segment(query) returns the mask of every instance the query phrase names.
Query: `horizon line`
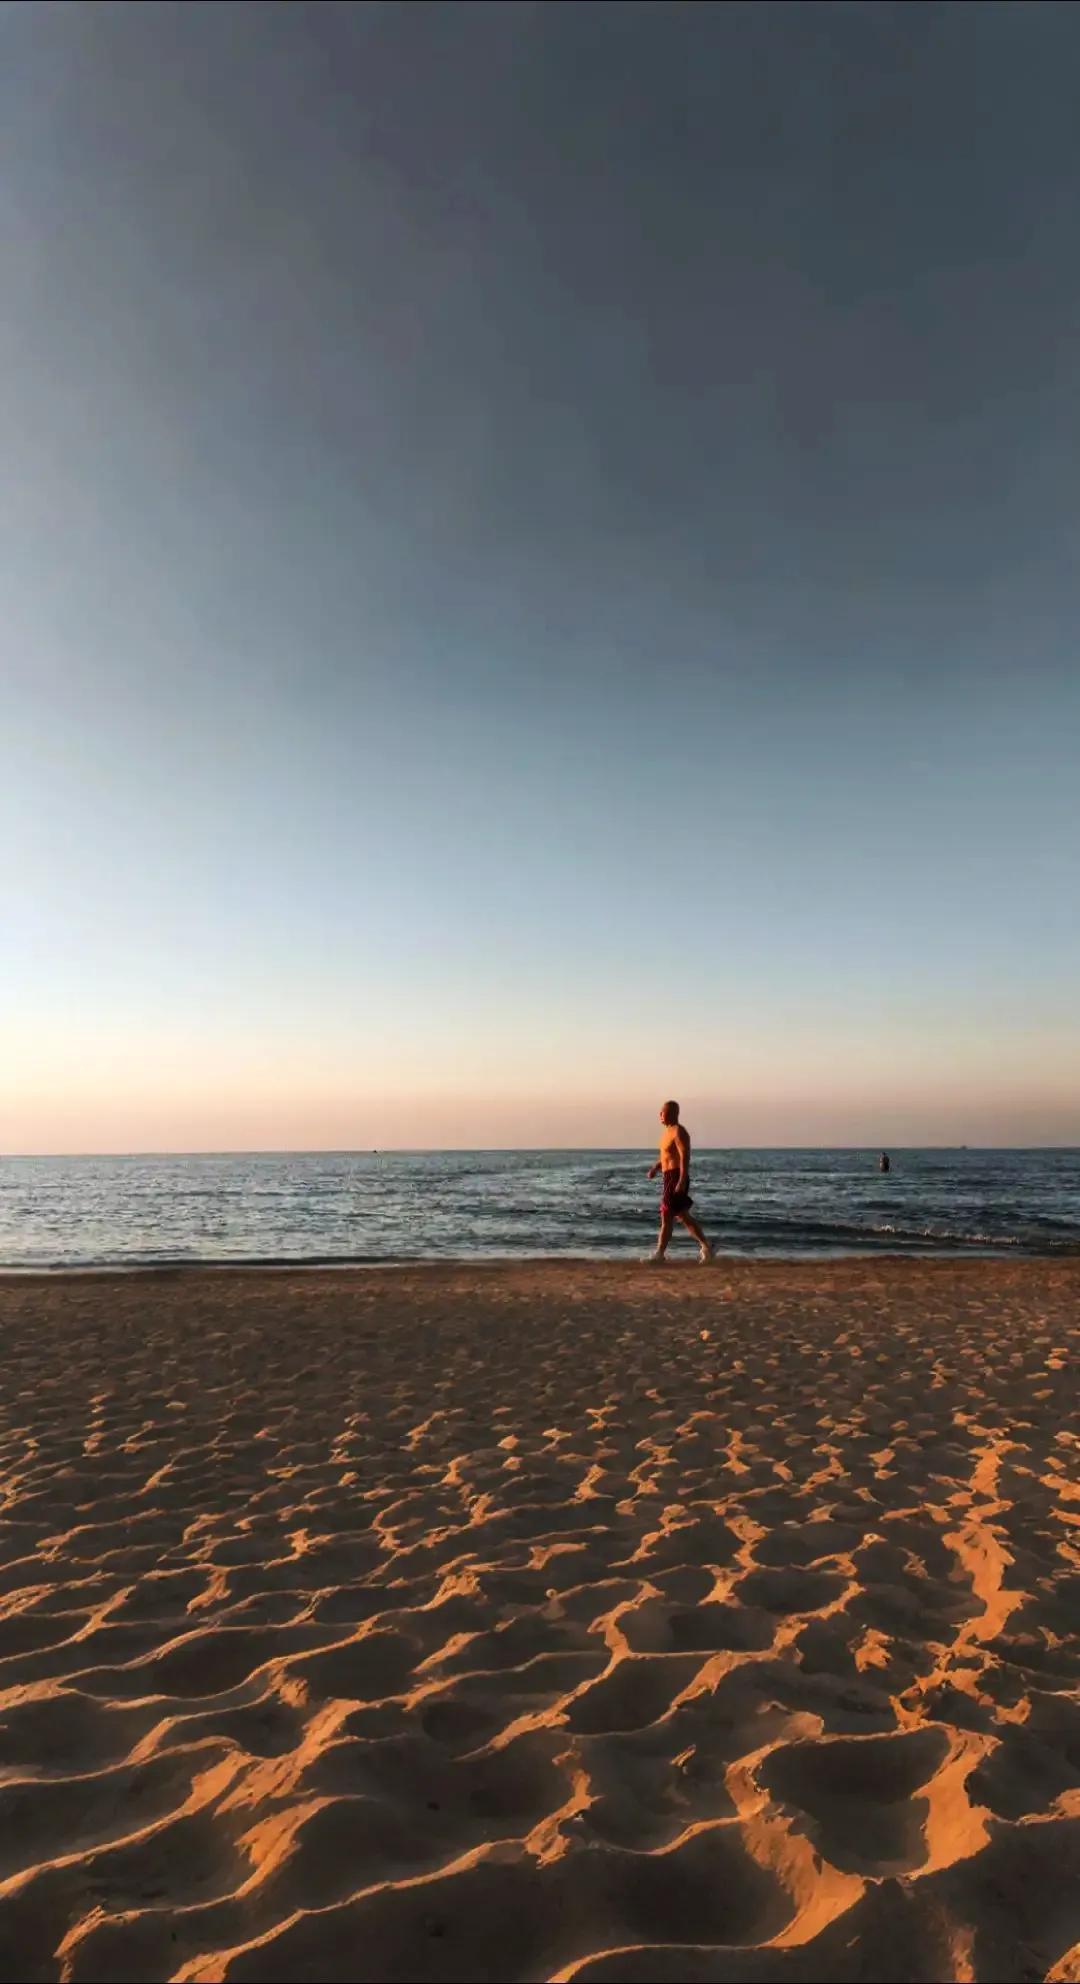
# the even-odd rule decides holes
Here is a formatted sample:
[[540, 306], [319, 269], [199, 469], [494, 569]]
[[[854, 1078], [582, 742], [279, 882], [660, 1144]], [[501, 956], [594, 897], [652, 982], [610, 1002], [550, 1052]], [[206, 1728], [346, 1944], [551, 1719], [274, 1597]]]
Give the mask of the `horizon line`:
[[[57, 1159], [248, 1157], [276, 1156], [465, 1155], [646, 1152], [655, 1147], [652, 1141], [640, 1144], [521, 1144], [473, 1145], [295, 1146], [233, 1146], [197, 1149], [65, 1150], [36, 1152], [12, 1151], [0, 1153], [0, 1161], [51, 1161]], [[792, 1142], [788, 1143], [694, 1144], [697, 1152], [796, 1151], [889, 1151], [1080, 1152], [1080, 1143], [964, 1143], [946, 1142], [869, 1144]]]

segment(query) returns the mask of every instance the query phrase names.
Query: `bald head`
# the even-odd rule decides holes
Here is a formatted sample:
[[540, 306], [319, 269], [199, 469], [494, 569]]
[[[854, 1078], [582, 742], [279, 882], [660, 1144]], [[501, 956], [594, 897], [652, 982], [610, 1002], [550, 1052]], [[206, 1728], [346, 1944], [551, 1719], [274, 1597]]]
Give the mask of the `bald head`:
[[660, 1121], [667, 1126], [673, 1126], [679, 1122], [679, 1105], [677, 1101], [669, 1100], [663, 1103], [660, 1112]]

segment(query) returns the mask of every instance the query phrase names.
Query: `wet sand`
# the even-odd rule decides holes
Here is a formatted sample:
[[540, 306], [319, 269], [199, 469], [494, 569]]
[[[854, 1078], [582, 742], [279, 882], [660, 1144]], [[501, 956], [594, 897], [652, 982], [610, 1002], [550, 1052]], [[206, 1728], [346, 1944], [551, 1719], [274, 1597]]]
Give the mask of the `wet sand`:
[[1076, 1417], [1080, 1263], [872, 1260], [820, 1264], [726, 1263], [714, 1268], [558, 1263], [371, 1273], [219, 1273], [0, 1282], [0, 1978], [742, 1980], [1080, 1980], [1080, 1442]]

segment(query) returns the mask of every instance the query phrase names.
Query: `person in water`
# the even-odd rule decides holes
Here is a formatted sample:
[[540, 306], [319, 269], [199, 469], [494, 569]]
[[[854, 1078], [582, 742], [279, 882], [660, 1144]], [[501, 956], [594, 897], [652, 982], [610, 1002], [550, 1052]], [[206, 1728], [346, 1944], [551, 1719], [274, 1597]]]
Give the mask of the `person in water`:
[[690, 1173], [691, 1143], [687, 1130], [679, 1123], [679, 1103], [669, 1100], [662, 1105], [660, 1112], [661, 1134], [659, 1142], [659, 1157], [648, 1173], [650, 1179], [662, 1173], [659, 1235], [655, 1252], [648, 1258], [650, 1263], [658, 1265], [664, 1262], [674, 1225], [677, 1219], [698, 1243], [700, 1262], [709, 1262], [713, 1257], [713, 1250], [701, 1228], [691, 1216]]

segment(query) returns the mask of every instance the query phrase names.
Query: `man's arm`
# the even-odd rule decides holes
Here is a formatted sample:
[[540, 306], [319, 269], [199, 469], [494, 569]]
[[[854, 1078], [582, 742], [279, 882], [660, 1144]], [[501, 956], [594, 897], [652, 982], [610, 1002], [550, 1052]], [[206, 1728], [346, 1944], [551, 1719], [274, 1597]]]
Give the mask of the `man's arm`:
[[688, 1189], [689, 1177], [690, 1147], [690, 1139], [686, 1130], [680, 1125], [677, 1131], [677, 1141], [679, 1156], [679, 1173], [676, 1190], [680, 1193]]

